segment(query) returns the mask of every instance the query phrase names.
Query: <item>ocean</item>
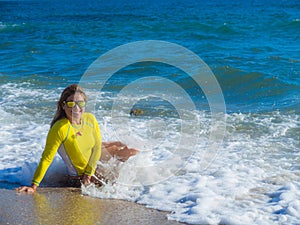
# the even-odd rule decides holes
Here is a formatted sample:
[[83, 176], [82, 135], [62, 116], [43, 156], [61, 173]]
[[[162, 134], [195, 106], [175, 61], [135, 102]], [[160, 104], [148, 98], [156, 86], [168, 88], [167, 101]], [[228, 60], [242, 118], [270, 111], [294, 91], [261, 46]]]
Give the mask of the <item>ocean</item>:
[[[97, 115], [104, 141], [119, 140], [141, 152], [124, 163], [113, 161], [101, 166], [108, 174], [116, 171], [120, 175], [114, 183], [110, 183], [100, 189], [92, 186], [82, 188], [82, 193], [97, 198], [114, 198], [132, 201], [150, 208], [169, 211], [168, 219], [193, 224], [300, 224], [300, 60], [300, 3], [296, 1], [217, 1], [142, 0], [138, 1], [82, 1], [78, 0], [12, 1], [0, 1], [0, 153], [0, 188], [11, 188], [29, 184], [42, 153], [50, 123], [56, 110], [56, 103], [63, 89], [69, 84], [78, 83], [84, 87], [89, 97], [87, 110]], [[66, 173], [66, 168], [58, 155], [54, 160], [43, 181], [43, 186], [57, 186]], [[132, 109], [138, 109], [139, 115], [129, 115]]]

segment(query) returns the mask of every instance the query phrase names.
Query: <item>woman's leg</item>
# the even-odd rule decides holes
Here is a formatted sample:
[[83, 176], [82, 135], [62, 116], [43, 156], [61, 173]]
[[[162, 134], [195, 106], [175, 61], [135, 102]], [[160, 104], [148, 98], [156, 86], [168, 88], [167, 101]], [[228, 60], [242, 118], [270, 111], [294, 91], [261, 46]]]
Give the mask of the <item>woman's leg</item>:
[[100, 160], [103, 161], [107, 161], [111, 158], [114, 157], [123, 162], [127, 160], [132, 156], [136, 155], [138, 152], [138, 150], [132, 148], [128, 148], [125, 144], [115, 141], [117, 142], [103, 142], [102, 145], [102, 152]]

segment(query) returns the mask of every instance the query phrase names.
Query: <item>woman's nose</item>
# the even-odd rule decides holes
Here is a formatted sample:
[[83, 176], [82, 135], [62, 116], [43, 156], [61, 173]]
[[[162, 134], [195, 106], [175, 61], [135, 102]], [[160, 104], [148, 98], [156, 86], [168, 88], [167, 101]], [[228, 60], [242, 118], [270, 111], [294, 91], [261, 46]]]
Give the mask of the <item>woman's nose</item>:
[[73, 109], [74, 110], [75, 108], [76, 111], [80, 111], [81, 109], [78, 105], [77, 103]]

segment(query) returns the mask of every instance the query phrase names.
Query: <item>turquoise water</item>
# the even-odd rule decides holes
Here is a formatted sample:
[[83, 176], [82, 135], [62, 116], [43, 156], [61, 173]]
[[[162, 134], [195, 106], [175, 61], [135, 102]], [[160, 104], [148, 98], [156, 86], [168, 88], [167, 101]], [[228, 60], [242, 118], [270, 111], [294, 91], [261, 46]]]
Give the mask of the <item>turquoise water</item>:
[[[49, 1], [0, 1], [0, 133], [0, 176], [1, 186], [9, 188], [14, 185], [28, 184], [39, 160], [52, 117], [55, 111], [55, 104], [61, 92], [68, 84], [82, 82], [82, 76], [93, 62], [107, 52], [119, 46], [138, 41], [149, 40], [160, 40], [182, 46], [199, 56], [209, 67], [220, 85], [226, 106], [226, 131], [217, 157], [206, 171], [199, 165], [209, 141], [211, 121], [210, 105], [204, 92], [184, 71], [166, 64], [152, 61], [136, 63], [125, 67], [113, 74], [100, 92], [97, 80], [90, 83], [87, 91], [90, 98], [89, 107], [97, 115], [104, 140], [120, 139], [128, 145], [143, 150], [147, 157], [142, 159], [138, 158], [127, 164], [133, 170], [141, 164], [155, 164], [179, 152], [195, 151], [189, 158], [184, 158], [180, 173], [151, 186], [144, 185], [133, 193], [109, 187], [103, 192], [93, 192], [95, 197], [113, 197], [132, 200], [150, 207], [174, 212], [168, 218], [190, 223], [217, 224], [299, 224], [300, 196], [300, 157], [299, 153], [300, 141], [299, 117], [300, 63], [299, 51], [300, 35], [300, 4], [296, 1], [184, 1], [78, 1]], [[196, 108], [190, 108], [188, 102], [175, 98], [180, 110], [165, 96], [126, 88], [138, 80], [141, 88], [164, 87], [164, 82], [152, 83], [148, 80], [155, 76], [177, 83], [190, 97]], [[144, 115], [130, 118], [129, 111], [121, 108], [118, 117], [114, 118], [113, 106], [115, 102], [132, 103], [134, 107], [143, 109]], [[43, 185], [53, 185], [53, 175], [64, 176], [65, 169], [60, 159], [56, 157]], [[187, 119], [180, 121], [182, 108]], [[200, 124], [200, 129], [195, 128], [194, 117]], [[181, 124], [186, 124], [191, 129], [180, 129]], [[114, 119], [120, 125], [116, 130], [113, 126]], [[132, 179], [133, 174], [123, 174], [125, 178]], [[183, 136], [187, 138], [180, 145], [178, 140]], [[127, 96], [119, 94], [125, 90], [129, 91]], [[136, 174], [135, 182], [139, 181]]]

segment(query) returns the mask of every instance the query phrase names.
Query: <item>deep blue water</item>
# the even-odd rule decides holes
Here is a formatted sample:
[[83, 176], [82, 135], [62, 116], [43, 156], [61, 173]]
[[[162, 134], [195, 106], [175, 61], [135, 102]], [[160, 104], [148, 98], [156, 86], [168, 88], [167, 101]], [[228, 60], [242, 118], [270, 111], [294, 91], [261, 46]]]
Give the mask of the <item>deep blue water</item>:
[[[299, 80], [300, 62], [299, 54], [300, 32], [300, 3], [296, 1], [234, 1], [91, 1], [87, 2], [76, 0], [74, 1], [0, 1], [0, 31], [1, 39], [0, 44], [1, 64], [0, 69], [1, 83], [12, 82], [30, 82], [36, 85], [51, 88], [61, 87], [78, 80], [90, 64], [101, 55], [114, 47], [134, 41], [145, 40], [162, 40], [172, 42], [184, 46], [198, 55], [201, 59], [205, 61], [214, 72], [220, 84], [224, 94], [228, 112], [241, 111], [279, 110], [299, 112]], [[124, 79], [116, 81], [114, 85], [122, 83], [126, 84], [126, 70], [123, 70]], [[130, 70], [131, 74], [140, 75], [138, 70]], [[153, 75], [151, 70], [148, 75]]]

